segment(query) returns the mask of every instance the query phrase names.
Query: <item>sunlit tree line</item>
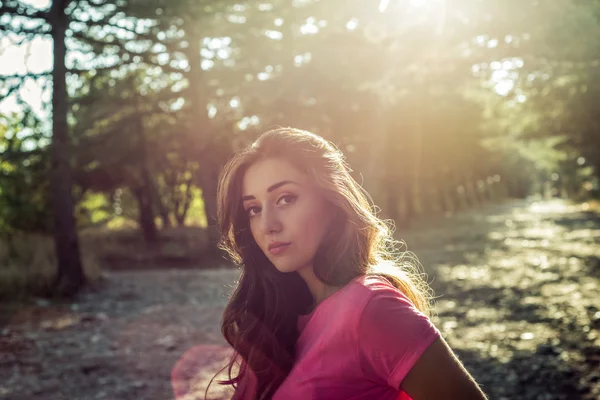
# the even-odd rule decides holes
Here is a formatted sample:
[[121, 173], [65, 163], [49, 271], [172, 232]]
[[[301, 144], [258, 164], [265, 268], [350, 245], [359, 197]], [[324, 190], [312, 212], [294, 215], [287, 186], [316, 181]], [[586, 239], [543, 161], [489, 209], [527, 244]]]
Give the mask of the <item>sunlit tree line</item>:
[[[600, 122], [596, 108], [600, 94], [598, 49], [600, 2], [568, 0], [545, 2], [530, 0], [391, 0], [378, 3], [353, 0], [196, 1], [192, 0], [54, 0], [47, 9], [36, 8], [23, 1], [0, 1], [0, 36], [17, 47], [39, 37], [50, 37], [55, 45], [53, 71], [0, 77], [0, 96], [18, 96], [23, 83], [34, 80], [48, 88], [52, 123], [39, 116], [22, 100], [22, 113], [0, 116], [0, 231], [6, 235], [16, 230], [54, 232], [60, 263], [67, 278], [78, 268], [76, 227], [105, 223], [119, 215], [136, 219], [147, 243], [156, 242], [159, 230], [192, 222], [207, 224], [213, 243], [217, 236], [214, 224], [217, 176], [228, 156], [274, 124], [310, 129], [333, 141], [345, 152], [358, 180], [369, 190], [385, 216], [404, 226], [419, 213], [452, 212], [509, 196], [521, 197], [548, 189], [559, 195], [576, 196], [596, 193], [600, 163]], [[65, 280], [64, 287], [78, 287], [82, 277]]]

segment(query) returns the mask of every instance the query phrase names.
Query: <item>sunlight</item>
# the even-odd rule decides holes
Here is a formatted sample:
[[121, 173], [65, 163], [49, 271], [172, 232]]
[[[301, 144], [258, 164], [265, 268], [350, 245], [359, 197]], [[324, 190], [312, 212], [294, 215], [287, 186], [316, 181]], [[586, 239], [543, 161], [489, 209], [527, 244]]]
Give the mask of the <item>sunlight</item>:
[[421, 7], [426, 5], [428, 1], [429, 0], [409, 0], [409, 4], [413, 7]]
[[52, 43], [50, 39], [46, 38], [37, 37], [29, 42], [19, 45], [15, 45], [7, 38], [0, 39], [0, 74], [4, 75], [19, 74], [23, 74], [27, 72], [39, 73], [51, 69], [52, 63]]
[[346, 27], [349, 31], [352, 31], [356, 29], [358, 25], [358, 21], [354, 18], [347, 22]]
[[[51, 70], [52, 66], [52, 41], [48, 38], [37, 37], [30, 41], [19, 45], [14, 45], [6, 36], [0, 39], [0, 75], [20, 75], [28, 73], [40, 73]], [[43, 115], [43, 101], [47, 100], [40, 82], [38, 83], [28, 79], [19, 92], [21, 96], [32, 108], [36, 114]], [[22, 108], [18, 103], [15, 95], [0, 99], [0, 113], [20, 112]], [[42, 1], [32, 2], [32, 5], [43, 7]]]
[[508, 79], [504, 79], [497, 83], [494, 87], [495, 92], [500, 95], [502, 96], [506, 96], [507, 95], [511, 92], [515, 85], [514, 81]]
[[[410, 7], [419, 8], [424, 6], [428, 4], [428, 0], [409, 0], [409, 3], [408, 1]], [[380, 12], [385, 12], [385, 11], [389, 5], [389, 0], [381, 0], [378, 8]]]
[[379, 10], [380, 12], [384, 12], [389, 4], [389, 0], [381, 0], [380, 4], [379, 5]]
[[322, 25], [322, 21], [319, 21], [319, 23], [317, 23], [316, 18], [312, 17], [308, 17], [306, 21], [300, 28], [300, 32], [304, 35], [308, 35], [315, 34], [319, 32], [320, 25]]
[[50, 7], [51, 1], [52, 0], [21, 0], [21, 2], [30, 5], [39, 9], [45, 9]]

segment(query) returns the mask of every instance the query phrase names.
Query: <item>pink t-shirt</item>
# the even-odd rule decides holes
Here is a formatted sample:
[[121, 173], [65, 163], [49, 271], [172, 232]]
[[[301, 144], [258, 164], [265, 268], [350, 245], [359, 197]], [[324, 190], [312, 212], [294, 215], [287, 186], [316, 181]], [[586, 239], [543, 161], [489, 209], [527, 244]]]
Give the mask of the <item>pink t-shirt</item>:
[[[320, 303], [311, 314], [299, 316], [298, 323], [300, 336], [296, 345], [297, 361], [287, 377], [274, 395], [272, 400], [337, 400], [410, 400], [409, 396], [400, 389], [401, 382], [428, 346], [441, 336], [439, 332], [426, 316], [417, 310], [406, 296], [383, 278], [372, 276], [359, 276]], [[257, 383], [250, 369], [233, 397], [237, 400], [251, 400]]]

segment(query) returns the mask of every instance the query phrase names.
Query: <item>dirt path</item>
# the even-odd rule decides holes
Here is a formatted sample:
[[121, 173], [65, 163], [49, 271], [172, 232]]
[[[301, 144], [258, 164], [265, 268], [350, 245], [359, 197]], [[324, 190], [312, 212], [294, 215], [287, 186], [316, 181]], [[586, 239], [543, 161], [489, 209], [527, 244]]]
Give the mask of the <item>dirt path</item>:
[[[432, 223], [424, 222], [405, 236], [410, 249], [416, 252], [426, 269], [438, 297], [436, 324], [491, 399], [600, 399], [600, 245], [600, 216], [557, 201], [536, 204], [517, 202], [494, 206]], [[219, 320], [231, 285], [237, 274], [235, 270], [218, 269], [201, 271], [181, 270], [110, 273], [100, 291], [85, 293], [76, 304], [57, 304], [44, 301], [17, 308], [0, 327], [0, 400], [174, 399], [170, 374], [177, 363], [181, 367], [177, 387], [184, 392], [189, 382], [182, 378], [195, 375], [197, 386], [205, 385], [230, 353], [220, 334]], [[211, 390], [212, 399], [229, 398], [228, 393]], [[187, 396], [186, 400], [203, 398], [203, 389], [200, 397]]]
[[429, 271], [438, 300], [436, 324], [491, 399], [600, 399], [600, 214], [583, 211], [581, 206], [569, 205], [561, 201], [535, 203], [514, 202], [449, 219], [435, 228], [420, 229], [406, 237], [409, 247], [413, 248]]

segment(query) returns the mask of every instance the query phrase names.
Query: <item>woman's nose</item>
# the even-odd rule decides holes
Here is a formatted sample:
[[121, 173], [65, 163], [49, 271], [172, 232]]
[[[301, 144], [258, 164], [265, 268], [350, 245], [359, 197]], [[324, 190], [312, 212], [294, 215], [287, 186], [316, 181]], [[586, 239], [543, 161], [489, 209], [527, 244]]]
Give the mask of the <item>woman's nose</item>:
[[279, 232], [281, 230], [282, 226], [279, 216], [276, 210], [264, 208], [262, 214], [262, 219], [263, 231], [267, 234], [275, 232]]

